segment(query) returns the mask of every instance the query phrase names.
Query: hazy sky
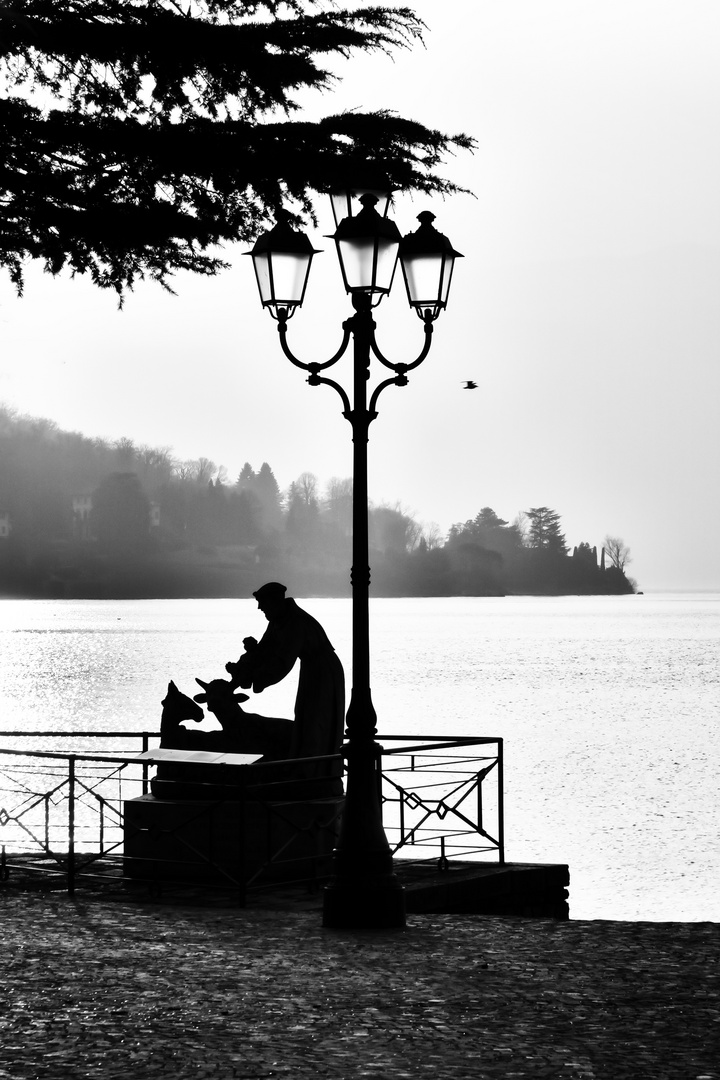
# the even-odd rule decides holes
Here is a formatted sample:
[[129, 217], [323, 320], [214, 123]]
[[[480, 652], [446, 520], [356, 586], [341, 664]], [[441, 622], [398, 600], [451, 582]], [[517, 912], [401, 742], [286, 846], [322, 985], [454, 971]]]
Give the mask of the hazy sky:
[[[568, 543], [601, 544], [606, 532], [622, 537], [632, 550], [631, 572], [642, 589], [720, 588], [720, 492], [720, 5], [714, 0], [419, 0], [412, 6], [429, 24], [425, 49], [338, 65], [344, 81], [335, 93], [306, 99], [311, 115], [351, 108], [390, 108], [443, 130], [468, 132], [479, 148], [450, 161], [448, 173], [475, 194], [446, 200], [398, 198], [393, 215], [403, 233], [416, 227], [415, 215], [429, 206], [464, 259], [458, 266], [449, 308], [436, 325], [434, 349], [405, 389], [386, 390], [370, 438], [370, 487], [373, 500], [396, 503], [443, 531], [488, 505], [508, 520], [531, 506], [547, 505], [561, 513]], [[138, 288], [118, 313], [115, 298], [81, 280], [53, 279], [30, 268], [25, 297], [18, 301], [8, 280], [0, 281], [0, 401], [84, 434], [172, 448], [178, 458], [208, 457], [236, 476], [244, 462], [269, 462], [282, 488], [305, 470], [322, 480], [351, 474], [350, 428], [331, 389], [308, 387], [279, 351], [275, 326], [259, 305], [250, 260], [230, 251], [233, 268], [212, 281], [179, 276], [175, 298], [151, 284]], [[350, 314], [330, 241], [331, 211], [320, 203], [321, 227], [310, 236], [325, 253], [316, 259], [305, 308], [291, 322], [291, 343], [305, 360], [324, 360], [337, 348], [342, 320]], [[381, 346], [395, 361], [412, 360], [421, 344], [421, 322], [409, 311], [399, 275], [394, 293], [376, 312]], [[480, 384], [474, 392], [461, 389], [468, 377]]]

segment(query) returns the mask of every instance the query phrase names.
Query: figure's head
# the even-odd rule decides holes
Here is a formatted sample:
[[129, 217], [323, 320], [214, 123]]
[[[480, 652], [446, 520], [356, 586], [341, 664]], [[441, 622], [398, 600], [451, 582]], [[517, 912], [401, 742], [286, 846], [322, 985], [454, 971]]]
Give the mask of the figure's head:
[[202, 708], [194, 700], [180, 691], [173, 680], [168, 683], [167, 694], [161, 703], [166, 716], [176, 715], [182, 720], [188, 719], [197, 722], [204, 720], [204, 714]]
[[232, 684], [229, 680], [216, 679], [209, 682], [196, 678], [196, 682], [203, 688], [204, 693], [195, 695], [193, 701], [207, 703], [209, 710], [214, 712], [217, 706], [238, 705], [250, 699], [245, 693], [236, 693]]
[[278, 582], [269, 582], [262, 586], [256, 591], [253, 594], [257, 601], [259, 609], [263, 612], [268, 620], [272, 618], [281, 611], [285, 599], [286, 587]]

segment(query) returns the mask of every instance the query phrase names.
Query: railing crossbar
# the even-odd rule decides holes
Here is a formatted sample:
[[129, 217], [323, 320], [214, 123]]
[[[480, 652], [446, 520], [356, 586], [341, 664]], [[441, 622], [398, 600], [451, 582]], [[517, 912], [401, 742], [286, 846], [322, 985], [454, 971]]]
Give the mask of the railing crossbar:
[[[466, 780], [457, 783], [451, 788], [445, 788], [441, 801], [444, 801], [453, 796], [459, 791], [464, 790], [463, 798], [472, 793], [478, 786], [478, 778], [476, 774]], [[418, 792], [428, 792], [442, 786], [438, 783], [420, 784], [415, 784], [412, 790], [404, 788], [390, 777], [386, 775], [385, 778], [390, 785], [399, 792], [403, 792], [408, 796], [412, 796], [419, 798]]]

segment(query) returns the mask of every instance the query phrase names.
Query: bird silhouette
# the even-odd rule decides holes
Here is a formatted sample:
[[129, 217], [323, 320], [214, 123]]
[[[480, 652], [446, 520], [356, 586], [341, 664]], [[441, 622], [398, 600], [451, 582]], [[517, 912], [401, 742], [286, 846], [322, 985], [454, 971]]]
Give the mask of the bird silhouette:
[[476, 389], [478, 385], [477, 383], [471, 380], [466, 380], [463, 388], [469, 390]]

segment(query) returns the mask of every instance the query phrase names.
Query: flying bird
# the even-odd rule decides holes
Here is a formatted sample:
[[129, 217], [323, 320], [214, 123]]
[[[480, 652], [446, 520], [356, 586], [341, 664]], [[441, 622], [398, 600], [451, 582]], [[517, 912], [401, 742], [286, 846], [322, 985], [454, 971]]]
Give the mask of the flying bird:
[[463, 388], [469, 390], [476, 389], [478, 385], [477, 383], [471, 380], [466, 380]]

